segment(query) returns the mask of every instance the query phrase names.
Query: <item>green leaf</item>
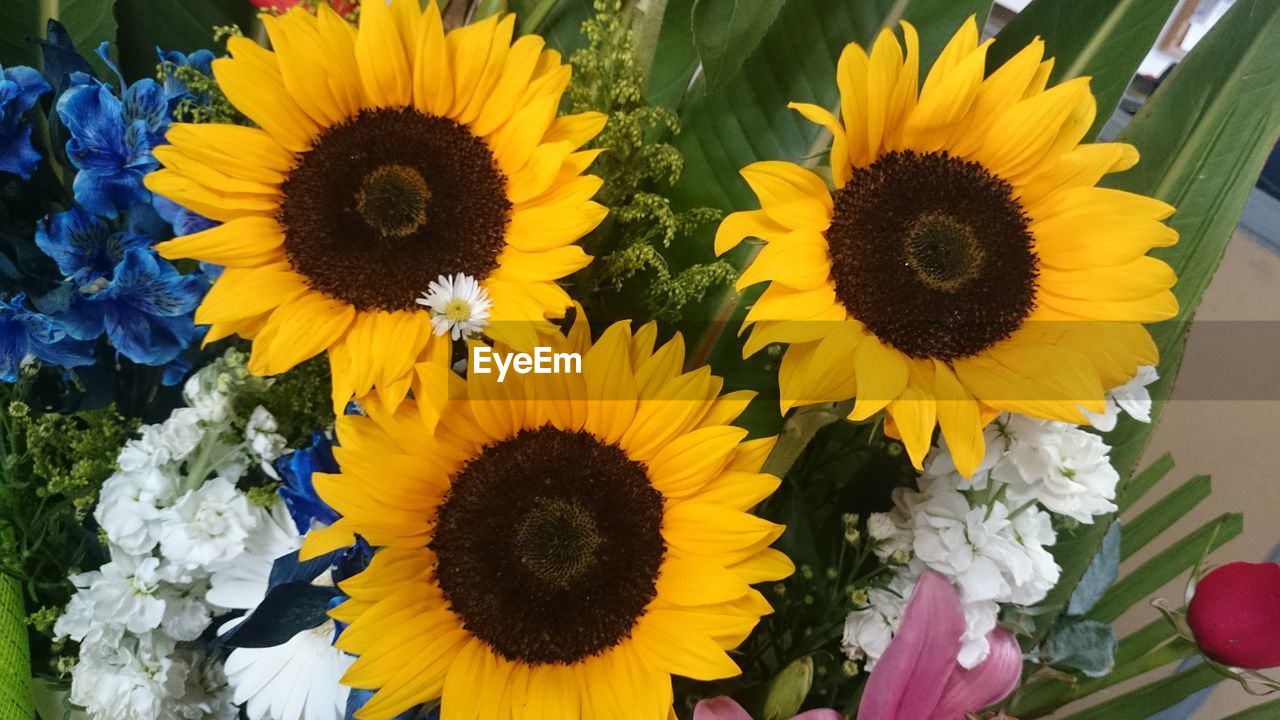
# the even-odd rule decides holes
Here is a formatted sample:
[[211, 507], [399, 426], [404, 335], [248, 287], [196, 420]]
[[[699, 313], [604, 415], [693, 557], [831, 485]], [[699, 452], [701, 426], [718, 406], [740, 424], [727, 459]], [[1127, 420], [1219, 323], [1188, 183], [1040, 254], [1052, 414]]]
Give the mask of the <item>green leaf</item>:
[[1046, 55], [1057, 59], [1049, 81], [1054, 84], [1079, 76], [1092, 76], [1091, 87], [1098, 102], [1098, 115], [1087, 137], [1094, 137], [1109, 118], [1143, 59], [1155, 43], [1178, 0], [1035, 0], [1001, 30], [988, 55], [988, 66], [993, 69], [1008, 59], [1037, 36], [1043, 37], [1046, 45]]
[[1019, 691], [1009, 711], [1011, 715], [1026, 720], [1046, 715], [1067, 704], [1094, 694], [1199, 653], [1193, 642], [1176, 639], [1142, 656], [1138, 660], [1125, 663], [1118, 662], [1124, 653], [1124, 642], [1120, 645], [1115, 669], [1104, 677], [1078, 682], [1068, 682], [1060, 677], [1042, 677], [1031, 681]]
[[1126, 483], [1116, 502], [1118, 509], [1117, 514], [1123, 514], [1141, 498], [1148, 491], [1158, 484], [1174, 466], [1174, 461], [1170, 453], [1165, 453]]
[[1090, 620], [1079, 620], [1070, 618], [1058, 624], [1048, 638], [1045, 649], [1046, 662], [1056, 667], [1076, 670], [1091, 678], [1104, 677], [1114, 668], [1117, 641], [1114, 631], [1108, 624]]
[[1209, 522], [1130, 572], [1107, 592], [1089, 614], [1091, 618], [1106, 622], [1112, 622], [1128, 609], [1183, 573], [1189, 570], [1206, 555], [1239, 535], [1243, 530], [1243, 516], [1238, 513], [1226, 513]]
[[60, 21], [66, 28], [76, 49], [89, 61], [98, 75], [105, 80], [114, 82], [113, 75], [95, 52], [97, 48], [104, 41], [115, 42], [117, 29], [110, 3], [99, 0], [59, 0], [54, 3], [45, 3], [46, 8], [52, 5], [56, 13], [53, 18]]
[[40, 3], [33, 0], [20, 0], [6, 3], [0, 11], [0, 64], [7, 66], [19, 64], [40, 68], [40, 52], [35, 40], [44, 37], [48, 19], [57, 20], [63, 24], [76, 48], [91, 64], [95, 72], [104, 79], [112, 79], [107, 67], [93, 52], [102, 41], [115, 41], [116, 25], [111, 9], [111, 3], [100, 0], [46, 0]]
[[1280, 717], [1280, 700], [1273, 700], [1223, 718], [1222, 720], [1274, 720], [1274, 718]]
[[[1133, 471], [1161, 412], [1177, 372], [1191, 319], [1220, 261], [1241, 212], [1275, 138], [1280, 134], [1280, 53], [1275, 53], [1272, 41], [1280, 32], [1280, 4], [1270, 0], [1238, 0], [1164, 83], [1118, 139], [1136, 145], [1143, 159], [1137, 167], [1108, 181], [1107, 185], [1165, 200], [1179, 209], [1169, 222], [1182, 235], [1178, 245], [1155, 253], [1170, 263], [1180, 278], [1174, 290], [1181, 306], [1179, 316], [1152, 328], [1161, 357], [1161, 379], [1150, 388], [1154, 400], [1151, 425], [1125, 418], [1107, 438], [1113, 447], [1111, 459], [1123, 479]], [[1103, 528], [1096, 525], [1057, 543], [1054, 554], [1063, 569], [1060, 581], [1043, 604], [1064, 608], [1072, 589], [1102, 540]]]
[[[686, 168], [675, 194], [682, 207], [709, 206], [732, 210], [753, 207], [756, 202], [737, 171], [754, 161], [772, 159], [802, 162], [820, 152], [827, 143], [817, 127], [786, 107], [793, 100], [834, 108], [839, 98], [834, 75], [841, 50], [852, 41], [868, 46], [882, 27], [893, 27], [903, 18], [915, 24], [921, 35], [921, 67], [926, 67], [969, 14], [985, 19], [991, 0], [869, 0], [837, 4], [826, 0], [788, 0], [758, 46], [743, 63], [741, 71], [725, 84], [713, 89], [701, 78], [681, 109], [683, 131], [674, 143], [686, 157]], [[702, 262], [710, 257], [710, 244], [703, 248]]]
[[1147, 545], [1165, 530], [1207, 498], [1211, 491], [1211, 481], [1209, 476], [1201, 475], [1193, 478], [1162, 498], [1151, 507], [1132, 520], [1125, 523], [1125, 533], [1121, 547], [1121, 558], [1127, 559]]
[[[1091, 562], [1072, 595], [1066, 613], [1072, 616], [1084, 615], [1091, 609], [1115, 581], [1118, 574], [1118, 568], [1121, 557], [1121, 524], [1113, 521], [1105, 536], [1101, 547]], [[1127, 540], [1127, 530], [1125, 536]]]
[[244, 0], [201, 0], [195, 3], [184, 0], [115, 0], [115, 16], [119, 29], [117, 41], [121, 70], [130, 83], [144, 77], [154, 77], [159, 60], [155, 50], [190, 52], [212, 47], [215, 26], [237, 25], [248, 35], [257, 22], [255, 8]]
[[741, 68], [745, 59], [759, 44], [782, 9], [783, 2], [762, 3], [757, 0], [695, 0], [692, 10], [692, 32], [708, 88], [715, 88], [732, 78]]
[[[558, 50], [566, 58], [575, 50], [586, 46], [586, 41], [581, 32], [581, 24], [594, 15], [592, 7], [592, 0], [559, 0], [547, 11], [545, 5], [547, 0], [513, 0], [511, 7], [521, 22], [520, 29], [521, 33], [536, 32], [546, 39], [548, 47]], [[530, 19], [538, 19], [538, 15], [545, 10], [546, 14], [535, 29], [527, 24]]]
[[694, 0], [668, 0], [652, 64], [650, 69], [648, 86], [646, 90], [647, 98], [650, 103], [676, 109], [683, 100], [691, 79], [699, 66], [698, 52], [694, 43], [691, 16]]

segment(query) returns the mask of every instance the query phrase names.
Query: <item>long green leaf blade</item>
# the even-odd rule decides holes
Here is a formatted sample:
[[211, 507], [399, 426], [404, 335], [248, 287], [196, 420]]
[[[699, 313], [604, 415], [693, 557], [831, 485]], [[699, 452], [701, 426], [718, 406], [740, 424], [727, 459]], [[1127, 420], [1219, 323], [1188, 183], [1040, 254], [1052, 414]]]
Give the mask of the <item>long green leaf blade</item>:
[[1126, 610], [1136, 604], [1167, 583], [1190, 569], [1205, 555], [1238, 536], [1243, 530], [1243, 516], [1238, 513], [1226, 513], [1203, 525], [1195, 531], [1141, 565], [1112, 586], [1089, 614], [1090, 618], [1105, 622], [1112, 622]]
[[1174, 461], [1170, 453], [1166, 453], [1136, 475], [1125, 485], [1116, 502], [1118, 509], [1117, 514], [1123, 514], [1163, 479], [1174, 466]]
[[1049, 81], [1056, 83], [1078, 76], [1092, 76], [1091, 87], [1098, 101], [1098, 116], [1088, 136], [1094, 137], [1106, 122], [1147, 53], [1155, 43], [1166, 21], [1177, 4], [1177, 0], [1036, 0], [1021, 12], [999, 33], [988, 57], [989, 67], [994, 68], [1005, 61], [1038, 35], [1045, 40], [1047, 54], [1057, 59]]
[[1221, 720], [1273, 720], [1280, 716], [1280, 700], [1274, 700], [1231, 715], [1224, 718]]
[[1121, 560], [1127, 559], [1144, 547], [1210, 495], [1211, 489], [1211, 481], [1209, 476], [1201, 475], [1193, 478], [1162, 498], [1148, 509], [1132, 520], [1124, 524], [1124, 531], [1121, 543]]
[[1069, 715], [1061, 720], [1136, 720], [1149, 717], [1153, 714], [1177, 704], [1189, 696], [1222, 680], [1222, 676], [1207, 666], [1202, 664], [1188, 670], [1172, 675], [1080, 712]]

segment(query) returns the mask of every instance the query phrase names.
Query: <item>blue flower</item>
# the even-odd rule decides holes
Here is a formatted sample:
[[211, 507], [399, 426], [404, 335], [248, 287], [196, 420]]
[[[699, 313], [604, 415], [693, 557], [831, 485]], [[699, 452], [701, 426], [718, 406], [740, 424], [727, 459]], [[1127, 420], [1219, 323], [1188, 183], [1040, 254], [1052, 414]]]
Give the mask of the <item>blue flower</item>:
[[143, 79], [127, 87], [121, 97], [117, 97], [111, 87], [79, 71], [71, 76], [71, 84], [56, 103], [57, 113], [71, 135], [66, 147], [69, 158], [78, 170], [73, 186], [75, 201], [97, 214], [112, 217], [136, 204], [150, 202], [150, 193], [143, 187], [143, 177], [159, 166], [150, 151], [161, 142], [168, 123], [168, 106], [163, 89], [155, 80]]
[[181, 67], [189, 67], [206, 76], [212, 76], [212, 63], [216, 56], [211, 51], [204, 49], [198, 50], [188, 55], [178, 51], [162, 52], [157, 48], [162, 70], [163, 89], [170, 113], [184, 100], [190, 100], [200, 105], [207, 105], [210, 99], [208, 94], [196, 94], [180, 79], [175, 75], [174, 70]]
[[51, 89], [37, 71], [29, 67], [19, 66], [5, 69], [0, 64], [0, 172], [11, 173], [27, 180], [35, 169], [41, 157], [31, 144], [31, 127], [23, 121], [23, 116], [36, 102], [40, 95]]
[[125, 251], [123, 260], [116, 266], [111, 280], [96, 293], [76, 295], [64, 317], [69, 332], [79, 339], [93, 339], [104, 333], [119, 352], [135, 362], [147, 365], [162, 365], [171, 361], [193, 341], [197, 333], [190, 314], [199, 303], [205, 289], [203, 279], [195, 275], [182, 276], [173, 266], [157, 257], [152, 250], [134, 247]]
[[109, 284], [114, 275], [116, 267], [123, 259], [128, 249], [150, 247], [150, 237], [132, 230], [122, 231], [81, 207], [74, 208], [52, 216], [37, 226], [35, 240], [38, 247], [55, 262], [62, 273], [83, 292], [96, 292]]
[[17, 380], [21, 366], [31, 358], [37, 358], [47, 363], [67, 368], [87, 365], [93, 362], [93, 344], [71, 338], [64, 327], [54, 318], [28, 310], [24, 307], [25, 295], [19, 294], [10, 301], [0, 300], [0, 381], [12, 383]]
[[316, 431], [308, 445], [278, 459], [275, 467], [284, 484], [279, 491], [300, 533], [304, 534], [310, 530], [314, 520], [326, 525], [334, 523], [341, 516], [319, 498], [312, 479], [314, 472], [337, 473], [339, 468], [332, 451], [333, 446], [323, 433]]

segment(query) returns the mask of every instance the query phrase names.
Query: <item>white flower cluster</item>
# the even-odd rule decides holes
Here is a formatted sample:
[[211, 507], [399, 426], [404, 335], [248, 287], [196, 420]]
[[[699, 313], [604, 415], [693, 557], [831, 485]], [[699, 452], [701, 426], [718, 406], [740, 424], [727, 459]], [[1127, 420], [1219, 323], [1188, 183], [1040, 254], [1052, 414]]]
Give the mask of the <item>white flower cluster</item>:
[[183, 389], [189, 406], [174, 411], [164, 422], [143, 427], [117, 455], [119, 470], [105, 483], [94, 515], [105, 535], [111, 560], [99, 569], [71, 577], [78, 590], [55, 625], [56, 634], [80, 642], [80, 658], [73, 671], [71, 700], [100, 720], [164, 720], [238, 717], [222, 664], [210, 658], [196, 641], [210, 625], [212, 617], [228, 609], [211, 601], [207, 594], [212, 577], [245, 553], [253, 533], [272, 519], [267, 511], [253, 506], [235, 484], [254, 466], [267, 472], [286, 444], [275, 432], [275, 420], [262, 407], [255, 410], [243, 433], [236, 430], [232, 406], [236, 369], [230, 361], [218, 361], [196, 374]]
[[[867, 526], [878, 557], [899, 567], [887, 588], [870, 590], [867, 606], [856, 608], [846, 619], [843, 649], [852, 660], [865, 660], [870, 670], [883, 652], [898, 624], [916, 578], [927, 568], [950, 578], [959, 590], [966, 614], [966, 630], [958, 660], [967, 669], [982, 662], [990, 651], [986, 636], [996, 626], [1001, 604], [1028, 606], [1040, 602], [1059, 580], [1060, 569], [1048, 549], [1056, 542], [1054, 515], [1088, 524], [1097, 516], [1113, 512], [1118, 474], [1109, 461], [1110, 448], [1098, 435], [1073, 425], [1007, 414], [996, 419], [985, 430], [987, 454], [971, 480], [960, 476], [944, 441], [930, 454], [916, 490], [896, 489], [892, 512], [869, 516]], [[1140, 421], [1150, 422], [1150, 399], [1144, 387], [1156, 378], [1152, 368], [1141, 368], [1135, 380], [1109, 393], [1107, 414], [1089, 418], [1097, 429], [1115, 427], [1117, 407]]]

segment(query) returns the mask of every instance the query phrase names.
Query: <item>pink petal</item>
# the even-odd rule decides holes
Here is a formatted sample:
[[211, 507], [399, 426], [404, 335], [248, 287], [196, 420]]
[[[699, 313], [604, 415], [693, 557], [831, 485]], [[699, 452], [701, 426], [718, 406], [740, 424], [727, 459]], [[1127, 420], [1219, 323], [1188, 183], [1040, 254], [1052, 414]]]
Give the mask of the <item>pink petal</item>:
[[950, 678], [940, 701], [930, 720], [958, 720], [968, 713], [977, 711], [1003, 700], [1017, 687], [1021, 674], [1023, 661], [1021, 648], [1013, 635], [1003, 628], [997, 627], [987, 635], [991, 650], [987, 659], [974, 668], [966, 670], [957, 665]]
[[793, 717], [792, 720], [844, 720], [843, 716], [838, 711], [831, 709], [814, 709], [799, 714]]
[[858, 720], [925, 720], [932, 717], [956, 663], [965, 626], [963, 611], [956, 589], [943, 576], [933, 571], [927, 571], [918, 580], [906, 609], [899, 629], [868, 680], [859, 711]]
[[693, 720], [751, 720], [750, 716], [738, 703], [726, 696], [719, 696], [714, 698], [704, 699], [698, 702], [694, 709]]

